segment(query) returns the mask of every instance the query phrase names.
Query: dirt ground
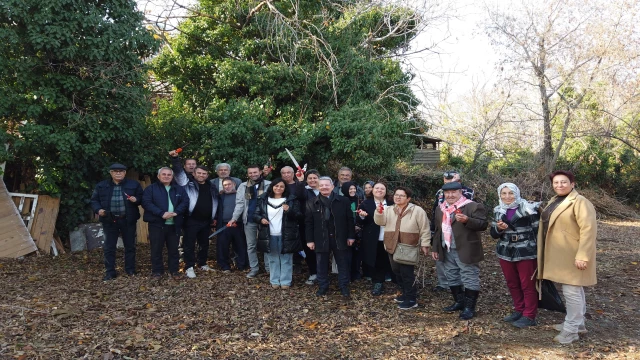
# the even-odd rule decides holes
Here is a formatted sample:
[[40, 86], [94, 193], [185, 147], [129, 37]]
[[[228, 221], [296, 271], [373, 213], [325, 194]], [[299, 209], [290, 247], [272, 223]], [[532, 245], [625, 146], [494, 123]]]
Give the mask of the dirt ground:
[[369, 293], [371, 284], [363, 279], [352, 284], [352, 301], [344, 302], [335, 287], [336, 279], [332, 279], [332, 292], [325, 298], [315, 298], [316, 287], [304, 284], [305, 274], [295, 274], [293, 287], [288, 290], [272, 289], [265, 273], [254, 279], [247, 279], [242, 272], [198, 274], [197, 279], [150, 281], [149, 247], [138, 246], [138, 277], [122, 276], [106, 284], [101, 281], [103, 269], [101, 251], [63, 255], [57, 258], [30, 256], [23, 261], [5, 260], [0, 262], [0, 359], [262, 359], [281, 358], [336, 359], [561, 359], [580, 358], [595, 359], [640, 358], [640, 221], [600, 221], [598, 236], [598, 285], [587, 289], [587, 334], [572, 345], [558, 345], [551, 340], [556, 334], [551, 325], [563, 321], [563, 314], [540, 311], [538, 326], [521, 330], [502, 322], [501, 318], [510, 312], [510, 298], [494, 252], [494, 240], [485, 239], [486, 260], [482, 265], [482, 288], [477, 317], [468, 322], [459, 320], [456, 314], [445, 314], [439, 309], [450, 302], [450, 294], [430, 292], [434, 262], [427, 261], [425, 287], [419, 291], [419, 309], [400, 311], [393, 301], [396, 287], [388, 282], [384, 296], [374, 298]]

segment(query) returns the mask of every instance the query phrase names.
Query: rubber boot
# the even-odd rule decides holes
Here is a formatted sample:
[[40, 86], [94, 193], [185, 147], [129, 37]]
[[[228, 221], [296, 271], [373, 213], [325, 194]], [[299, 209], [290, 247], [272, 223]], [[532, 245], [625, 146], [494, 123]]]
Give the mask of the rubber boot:
[[443, 308], [444, 311], [448, 312], [452, 312], [462, 310], [464, 309], [464, 298], [463, 287], [460, 285], [456, 286], [450, 286], [451, 292], [454, 302], [452, 305]]
[[465, 289], [464, 296], [464, 310], [460, 314], [460, 318], [464, 320], [468, 320], [472, 318], [476, 315], [476, 310], [475, 310], [479, 293], [479, 291], [467, 289]]

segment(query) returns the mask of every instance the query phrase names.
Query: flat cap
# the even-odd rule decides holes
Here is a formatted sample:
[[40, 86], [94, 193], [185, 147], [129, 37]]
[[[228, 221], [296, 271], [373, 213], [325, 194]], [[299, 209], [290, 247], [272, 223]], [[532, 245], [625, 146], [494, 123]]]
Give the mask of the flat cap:
[[462, 184], [456, 181], [452, 181], [454, 182], [450, 182], [443, 185], [442, 188], [443, 191], [450, 190], [458, 190], [462, 189]]
[[127, 170], [127, 167], [124, 165], [117, 163], [113, 163], [109, 168], [109, 170]]

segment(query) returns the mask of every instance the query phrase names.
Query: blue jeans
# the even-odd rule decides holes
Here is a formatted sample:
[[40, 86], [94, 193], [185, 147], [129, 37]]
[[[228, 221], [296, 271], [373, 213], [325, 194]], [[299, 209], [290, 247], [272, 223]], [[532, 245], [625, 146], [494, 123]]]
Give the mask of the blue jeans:
[[282, 254], [283, 242], [282, 236], [270, 236], [269, 247], [271, 252], [265, 254], [269, 262], [270, 276], [270, 281], [272, 285], [291, 286], [292, 282], [293, 264], [293, 253], [286, 254]]

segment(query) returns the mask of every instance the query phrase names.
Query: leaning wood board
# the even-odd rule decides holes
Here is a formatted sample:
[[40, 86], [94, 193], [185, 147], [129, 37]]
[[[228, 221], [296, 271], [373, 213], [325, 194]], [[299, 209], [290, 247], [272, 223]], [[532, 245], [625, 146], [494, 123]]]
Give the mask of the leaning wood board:
[[5, 186], [4, 181], [0, 180], [0, 209], [3, 209], [0, 212], [0, 257], [5, 258], [16, 258], [37, 251], [37, 247], [26, 227], [23, 220], [20, 215]]
[[51, 243], [53, 239], [60, 203], [60, 198], [51, 197], [44, 195], [40, 195], [38, 201], [34, 221], [31, 228], [31, 235], [39, 249], [47, 254], [51, 253]]

